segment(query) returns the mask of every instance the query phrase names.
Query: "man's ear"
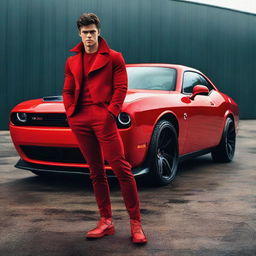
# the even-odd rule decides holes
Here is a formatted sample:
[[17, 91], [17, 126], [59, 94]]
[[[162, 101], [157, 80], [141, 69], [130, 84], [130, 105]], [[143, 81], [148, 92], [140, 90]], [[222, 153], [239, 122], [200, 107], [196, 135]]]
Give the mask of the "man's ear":
[[98, 29], [98, 35], [100, 35], [101, 31], [101, 29]]
[[81, 38], [81, 33], [79, 29], [78, 32], [78, 34]]

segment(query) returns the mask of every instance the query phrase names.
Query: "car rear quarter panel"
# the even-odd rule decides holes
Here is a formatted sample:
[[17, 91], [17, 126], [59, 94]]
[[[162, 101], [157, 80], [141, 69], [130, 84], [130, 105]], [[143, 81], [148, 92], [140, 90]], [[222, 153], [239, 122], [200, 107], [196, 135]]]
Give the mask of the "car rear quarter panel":
[[225, 121], [228, 116], [232, 116], [234, 120], [236, 130], [237, 128], [238, 130], [239, 118], [239, 108], [237, 103], [229, 96], [223, 93], [221, 93], [222, 96], [225, 100], [226, 109], [224, 117], [225, 117]]

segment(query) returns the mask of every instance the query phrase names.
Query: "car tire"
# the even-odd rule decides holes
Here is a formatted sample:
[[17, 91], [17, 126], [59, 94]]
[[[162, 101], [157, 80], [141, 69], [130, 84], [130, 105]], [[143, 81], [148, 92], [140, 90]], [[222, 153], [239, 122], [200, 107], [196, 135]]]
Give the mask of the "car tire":
[[212, 158], [215, 162], [231, 162], [234, 156], [235, 151], [236, 135], [235, 127], [234, 122], [229, 116], [226, 120], [225, 126], [223, 132], [221, 140], [219, 145], [211, 152]]
[[175, 177], [178, 165], [178, 141], [176, 129], [174, 127], [169, 121], [165, 120], [160, 120], [156, 125], [153, 132], [151, 140], [147, 157], [147, 164], [149, 167], [148, 180], [151, 185], [161, 186], [168, 185]]

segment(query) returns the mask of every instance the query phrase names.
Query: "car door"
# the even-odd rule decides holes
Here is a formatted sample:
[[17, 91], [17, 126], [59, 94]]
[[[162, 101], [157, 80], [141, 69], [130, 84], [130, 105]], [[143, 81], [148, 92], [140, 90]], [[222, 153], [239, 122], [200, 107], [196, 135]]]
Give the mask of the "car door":
[[216, 143], [215, 126], [219, 121], [218, 112], [215, 104], [210, 95], [215, 93], [214, 89], [211, 85], [203, 76], [196, 72], [186, 71], [183, 75], [182, 93], [188, 96], [192, 95], [193, 90], [194, 86], [199, 85], [204, 85], [208, 87], [209, 91], [209, 95], [198, 95], [192, 100], [187, 103], [187, 111], [184, 116], [188, 123], [188, 129], [186, 137], [185, 152], [190, 153], [202, 150], [211, 147]]

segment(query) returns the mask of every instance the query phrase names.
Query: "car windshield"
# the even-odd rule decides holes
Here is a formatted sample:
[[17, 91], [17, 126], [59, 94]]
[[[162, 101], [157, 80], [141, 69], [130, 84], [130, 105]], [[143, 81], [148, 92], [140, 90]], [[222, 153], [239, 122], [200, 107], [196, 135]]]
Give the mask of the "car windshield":
[[127, 67], [128, 79], [128, 88], [131, 89], [136, 89], [157, 90], [164, 90], [171, 91], [175, 90], [176, 80], [176, 69], [172, 68], [158, 67]]

